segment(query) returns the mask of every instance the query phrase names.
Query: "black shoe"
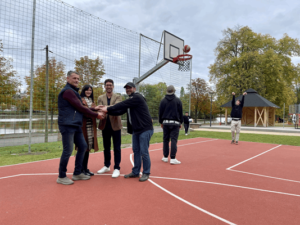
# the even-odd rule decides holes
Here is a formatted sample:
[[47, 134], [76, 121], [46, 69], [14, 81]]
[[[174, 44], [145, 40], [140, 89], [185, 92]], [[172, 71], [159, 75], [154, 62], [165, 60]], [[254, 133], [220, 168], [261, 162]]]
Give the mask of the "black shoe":
[[141, 182], [147, 181], [149, 178], [149, 174], [143, 174], [141, 178], [138, 180]]
[[238, 145], [238, 141], [237, 140], [235, 144]]
[[234, 144], [234, 140], [233, 141], [232, 139], [231, 144]]
[[88, 168], [85, 172], [85, 174], [90, 176], [94, 176], [94, 173], [90, 171], [89, 170]]
[[124, 175], [124, 178], [138, 178], [139, 176], [140, 175], [136, 175], [131, 172], [131, 173]]
[[85, 175], [90, 176], [90, 174], [86, 172], [88, 171], [86, 170], [82, 170], [82, 173]]

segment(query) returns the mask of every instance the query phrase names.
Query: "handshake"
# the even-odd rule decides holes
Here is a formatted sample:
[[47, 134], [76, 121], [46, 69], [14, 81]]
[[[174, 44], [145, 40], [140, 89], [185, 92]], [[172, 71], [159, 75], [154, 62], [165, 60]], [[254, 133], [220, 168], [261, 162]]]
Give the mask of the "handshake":
[[99, 111], [98, 112], [98, 117], [96, 118], [100, 119], [104, 119], [106, 116], [107, 110], [107, 106], [99, 105], [95, 107], [95, 110]]

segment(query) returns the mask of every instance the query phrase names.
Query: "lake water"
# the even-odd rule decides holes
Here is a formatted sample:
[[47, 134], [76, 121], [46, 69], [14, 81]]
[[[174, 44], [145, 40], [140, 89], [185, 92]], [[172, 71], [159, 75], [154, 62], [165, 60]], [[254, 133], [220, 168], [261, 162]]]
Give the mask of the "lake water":
[[[18, 116], [14, 116], [16, 117], [10, 116], [5, 116], [0, 117], [0, 135], [10, 134], [14, 134], [29, 133], [29, 119], [27, 115], [22, 115]], [[45, 116], [41, 115], [42, 116], [38, 116], [34, 115], [32, 119], [32, 132], [41, 132], [41, 133], [45, 132]], [[58, 130], [57, 117], [58, 116], [54, 116], [53, 121], [53, 132], [57, 131]], [[52, 118], [48, 117], [48, 132], [50, 132], [51, 124], [51, 119]]]

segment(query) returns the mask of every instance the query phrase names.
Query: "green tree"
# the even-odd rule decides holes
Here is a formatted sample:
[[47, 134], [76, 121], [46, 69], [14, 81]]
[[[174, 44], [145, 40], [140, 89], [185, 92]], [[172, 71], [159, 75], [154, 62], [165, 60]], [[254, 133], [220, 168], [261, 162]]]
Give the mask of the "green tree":
[[191, 110], [195, 119], [196, 124], [197, 120], [201, 114], [201, 112], [204, 116], [210, 113], [210, 100], [209, 93], [211, 89], [208, 84], [205, 80], [200, 78], [196, 78], [191, 80], [191, 87], [189, 84], [188, 87], [189, 91], [191, 91]]
[[14, 70], [12, 64], [11, 66], [12, 59], [8, 59], [4, 57], [1, 53], [3, 52], [3, 45], [0, 39], [0, 84], [1, 88], [0, 97], [0, 109], [4, 110], [9, 108], [16, 103], [14, 98], [12, 97], [16, 95], [18, 91], [18, 87], [20, 86], [20, 82], [17, 76], [16, 77], [17, 72]]
[[100, 87], [102, 88], [103, 83], [100, 83], [101, 79], [105, 73], [104, 64], [103, 65], [103, 60], [98, 57], [95, 59], [91, 59], [87, 56], [83, 56], [79, 60], [75, 60], [75, 70], [80, 74], [80, 78], [81, 82], [80, 83], [80, 87], [84, 86], [86, 84], [90, 84], [94, 89], [98, 89], [96, 88]]
[[210, 81], [215, 83], [217, 92], [223, 102], [229, 99], [232, 91], [241, 94], [247, 89], [252, 88], [258, 91], [258, 93], [272, 102], [280, 106], [284, 103], [289, 104], [295, 102], [295, 87], [293, 83], [295, 79], [296, 73], [295, 67], [291, 61], [291, 56], [299, 56], [300, 50], [299, 40], [291, 38], [285, 33], [282, 39], [277, 40], [269, 35], [265, 35], [253, 32], [248, 26], [243, 27], [236, 27], [234, 30], [229, 28], [223, 31], [224, 38], [220, 40], [215, 50], [216, 56], [215, 63], [209, 66], [210, 72]]
[[[49, 90], [49, 103], [48, 107], [51, 113], [51, 130], [52, 132], [53, 118], [54, 113], [58, 111], [57, 100], [58, 95], [62, 88], [65, 86], [66, 82], [65, 65], [61, 62], [57, 62], [54, 57], [49, 60], [49, 80], [48, 84]], [[34, 72], [34, 78], [33, 99], [33, 110], [45, 111], [46, 105], [46, 64], [42, 64], [44, 65], [37, 66]], [[25, 80], [27, 84], [27, 93], [30, 93], [30, 76], [26, 76]]]

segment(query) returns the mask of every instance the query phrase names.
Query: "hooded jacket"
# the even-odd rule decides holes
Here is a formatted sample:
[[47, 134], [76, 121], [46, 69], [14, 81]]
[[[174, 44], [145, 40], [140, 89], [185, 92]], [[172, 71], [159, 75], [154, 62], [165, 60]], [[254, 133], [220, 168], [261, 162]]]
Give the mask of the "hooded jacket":
[[138, 134], [142, 133], [149, 130], [153, 130], [153, 125], [149, 110], [144, 97], [140, 94], [136, 92], [129, 96], [129, 99], [127, 99], [108, 108], [107, 109], [107, 114], [109, 115], [118, 116], [123, 114], [127, 112], [127, 132], [131, 134], [133, 133]]
[[164, 99], [161, 102], [159, 108], [159, 123], [163, 124], [163, 120], [172, 120], [182, 123], [183, 121], [183, 116], [182, 103], [180, 99], [175, 96], [175, 94], [171, 94], [173, 95], [166, 95]]

